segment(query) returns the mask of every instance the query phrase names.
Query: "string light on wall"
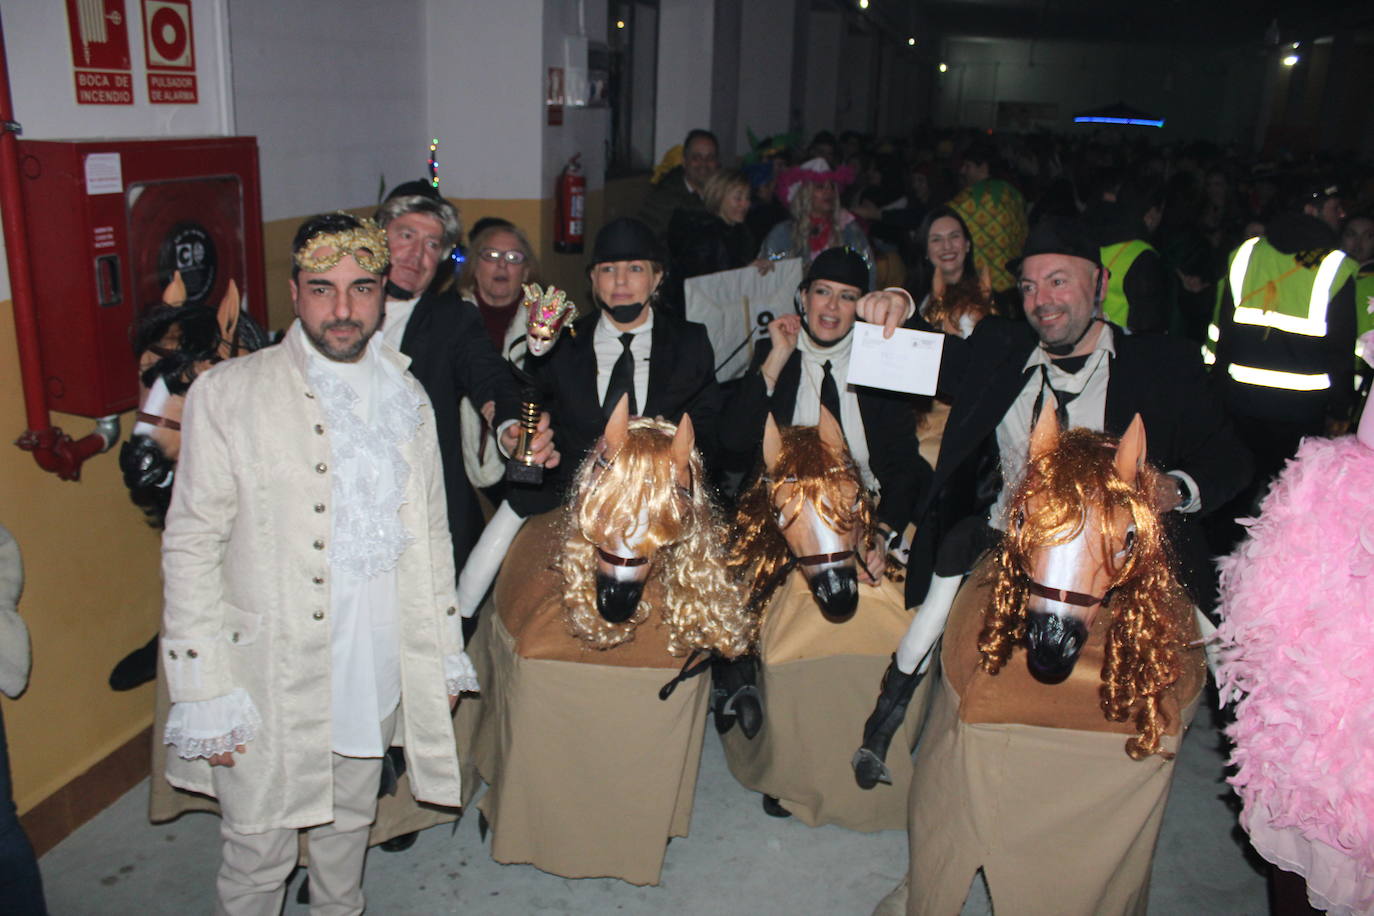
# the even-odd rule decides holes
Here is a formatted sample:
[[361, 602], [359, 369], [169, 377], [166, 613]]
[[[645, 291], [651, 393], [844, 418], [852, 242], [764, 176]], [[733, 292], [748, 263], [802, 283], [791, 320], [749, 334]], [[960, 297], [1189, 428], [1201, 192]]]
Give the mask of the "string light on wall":
[[909, 37], [906, 42], [908, 46], [915, 46], [917, 40], [913, 37]]
[[946, 73], [948, 70], [948, 65], [942, 61], [938, 66], [939, 73]]
[[622, 19], [618, 19], [616, 22], [616, 28], [622, 30], [626, 28], [626, 22]]
[[1298, 63], [1300, 59], [1299, 55], [1295, 54], [1289, 54], [1282, 59], [1282, 64], [1287, 67], [1292, 67]]
[[437, 156], [437, 151], [439, 142], [437, 138], [432, 138], [429, 148], [429, 156], [427, 166], [430, 183], [432, 187], [438, 189], [440, 185], [440, 181], [437, 170], [438, 165]]
[[858, 0], [858, 8], [861, 10], [867, 10], [869, 7], [869, 0]]

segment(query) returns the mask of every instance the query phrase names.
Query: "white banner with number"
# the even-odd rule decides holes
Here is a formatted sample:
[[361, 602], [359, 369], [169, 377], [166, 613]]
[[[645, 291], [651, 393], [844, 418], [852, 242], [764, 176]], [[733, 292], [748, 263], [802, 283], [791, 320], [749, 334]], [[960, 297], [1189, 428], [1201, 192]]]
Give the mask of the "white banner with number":
[[794, 312], [793, 297], [803, 277], [803, 262], [799, 257], [773, 261], [773, 269], [764, 275], [753, 266], [690, 278], [684, 284], [686, 318], [705, 324], [718, 366], [717, 379], [722, 382], [741, 377], [749, 367], [755, 342], [767, 338], [767, 326], [774, 318]]

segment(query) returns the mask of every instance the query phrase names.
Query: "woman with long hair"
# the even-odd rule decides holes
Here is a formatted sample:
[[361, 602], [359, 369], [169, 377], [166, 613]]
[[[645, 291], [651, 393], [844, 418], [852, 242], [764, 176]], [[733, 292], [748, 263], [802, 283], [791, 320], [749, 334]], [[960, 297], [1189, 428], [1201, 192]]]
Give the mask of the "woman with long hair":
[[967, 338], [979, 319], [990, 310], [990, 298], [985, 279], [975, 268], [973, 242], [966, 223], [959, 214], [946, 205], [930, 210], [917, 233], [925, 254], [919, 265], [919, 276], [913, 290], [919, 297], [918, 311], [926, 321], [948, 332]]
[[758, 257], [773, 260], [792, 257], [803, 257], [808, 264], [828, 248], [839, 247], [852, 249], [862, 257], [869, 270], [869, 288], [876, 286], [877, 280], [874, 256], [868, 239], [854, 216], [840, 205], [840, 191], [854, 180], [853, 169], [847, 165], [832, 170], [824, 159], [815, 158], [782, 173], [778, 180], [778, 193], [788, 204], [792, 218], [775, 226], [764, 240]]

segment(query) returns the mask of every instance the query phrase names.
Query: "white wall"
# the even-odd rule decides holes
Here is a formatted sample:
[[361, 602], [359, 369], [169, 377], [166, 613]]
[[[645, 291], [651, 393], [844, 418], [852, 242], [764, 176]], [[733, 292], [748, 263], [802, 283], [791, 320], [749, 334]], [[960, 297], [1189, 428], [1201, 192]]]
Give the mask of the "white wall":
[[426, 95], [423, 124], [440, 139], [442, 188], [450, 196], [500, 199], [541, 197], [541, 131], [544, 115], [544, 0], [424, 0], [425, 14], [419, 58], [423, 60]]
[[807, 140], [821, 130], [834, 130], [837, 122], [840, 75], [843, 59], [842, 50], [845, 27], [843, 14], [836, 10], [809, 11], [808, 45], [805, 58], [807, 63], [803, 109], [803, 129]]
[[420, 0], [389, 0], [383, 17], [371, 0], [335, 0], [327, 6], [276, 0], [233, 0], [229, 13], [236, 133], [258, 136], [265, 220], [308, 215], [323, 210], [376, 204], [381, 177], [390, 185], [422, 176], [428, 154], [429, 128], [421, 117], [424, 94], [422, 62], [423, 4]]
[[740, 21], [741, 49], [738, 88], [738, 112], [734, 138], [721, 138], [723, 146], [743, 151], [748, 149], [746, 128], [760, 138], [788, 130], [791, 98], [793, 43], [798, 5], [796, 0], [748, 0], [742, 7]]
[[[715, 4], [701, 0], [659, 0], [659, 34], [657, 60], [657, 100], [655, 116], [655, 159], [659, 158], [671, 147], [680, 143], [690, 129], [708, 128], [711, 123], [712, 87], [715, 34]], [[731, 150], [721, 150], [727, 157]]]
[[[604, 187], [610, 109], [565, 106], [563, 125], [547, 126], [547, 113], [541, 105], [539, 115], [542, 125], [542, 171], [539, 184], [532, 193], [520, 196], [547, 197], [553, 196], [555, 179], [572, 155], [580, 153], [580, 160], [589, 191]], [[544, 0], [544, 55], [547, 66], [563, 66], [565, 58], [563, 37], [577, 35], [585, 29], [585, 37], [604, 43], [607, 32], [607, 0]]]

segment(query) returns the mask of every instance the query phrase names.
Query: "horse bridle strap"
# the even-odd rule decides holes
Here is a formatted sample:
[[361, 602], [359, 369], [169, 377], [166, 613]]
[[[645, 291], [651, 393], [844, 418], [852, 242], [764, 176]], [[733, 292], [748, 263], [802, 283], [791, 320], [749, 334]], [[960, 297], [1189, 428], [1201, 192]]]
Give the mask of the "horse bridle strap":
[[1056, 601], [1082, 607], [1090, 607], [1100, 604], [1106, 604], [1110, 594], [1110, 590], [1100, 598], [1080, 592], [1046, 586], [1031, 579], [1028, 586], [1029, 592], [1034, 595]]
[[643, 565], [649, 562], [649, 557], [621, 557], [610, 553], [597, 546], [596, 551], [600, 559], [615, 566], [626, 567], [635, 567]]
[[181, 424], [177, 421], [156, 415], [150, 414], [143, 411], [136, 411], [136, 420], [141, 422], [175, 431], [181, 431]]
[[853, 550], [844, 551], [822, 554], [802, 556], [796, 558], [797, 563], [804, 566], [814, 566], [834, 562], [840, 562], [848, 559], [855, 554]]

